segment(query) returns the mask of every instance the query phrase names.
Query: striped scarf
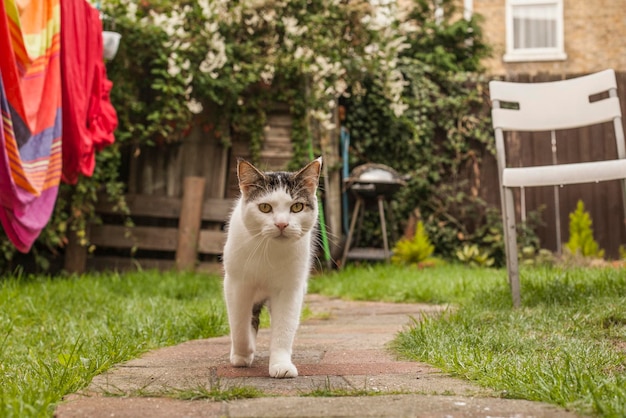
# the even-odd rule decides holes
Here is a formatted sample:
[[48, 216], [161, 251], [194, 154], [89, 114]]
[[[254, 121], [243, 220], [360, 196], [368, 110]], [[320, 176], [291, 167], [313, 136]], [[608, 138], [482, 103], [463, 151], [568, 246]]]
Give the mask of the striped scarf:
[[18, 250], [27, 252], [50, 218], [57, 196], [62, 167], [61, 144], [61, 125], [60, 22], [60, 0], [20, 2], [16, 0], [0, 0], [0, 110], [2, 118], [0, 122], [0, 221], [7, 235]]

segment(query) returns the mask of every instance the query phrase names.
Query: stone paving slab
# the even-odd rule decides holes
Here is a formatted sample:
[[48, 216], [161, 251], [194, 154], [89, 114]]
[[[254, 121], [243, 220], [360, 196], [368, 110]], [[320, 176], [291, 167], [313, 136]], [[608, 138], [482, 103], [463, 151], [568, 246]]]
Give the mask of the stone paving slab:
[[[141, 357], [122, 364], [95, 378], [85, 391], [70, 396], [56, 410], [56, 418], [98, 417], [213, 417], [230, 416], [289, 417], [340, 416], [489, 417], [576, 417], [573, 413], [543, 404], [517, 400], [499, 399], [497, 394], [460, 379], [452, 377], [427, 364], [397, 359], [387, 347], [397, 333], [422, 316], [436, 314], [446, 307], [421, 304], [394, 304], [374, 302], [350, 302], [309, 295], [305, 301], [314, 315], [299, 328], [294, 348], [294, 360], [300, 375], [294, 379], [271, 379], [268, 373], [269, 329], [260, 330], [257, 343], [259, 352], [251, 368], [232, 368], [228, 362], [229, 338], [223, 337], [192, 341], [150, 352]], [[172, 395], [181, 391], [216, 388], [223, 389], [253, 387], [263, 393], [263, 398], [221, 402], [203, 400], [187, 401], [171, 399]], [[310, 397], [313, 392], [333, 392], [354, 393], [365, 391], [374, 396]]]

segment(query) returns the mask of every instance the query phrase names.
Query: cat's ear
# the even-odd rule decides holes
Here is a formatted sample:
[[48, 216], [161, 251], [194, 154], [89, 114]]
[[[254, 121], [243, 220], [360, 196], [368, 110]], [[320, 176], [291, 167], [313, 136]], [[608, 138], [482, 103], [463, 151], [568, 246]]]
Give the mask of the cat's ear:
[[295, 178], [299, 180], [309, 191], [312, 194], [314, 194], [317, 188], [321, 171], [322, 163], [322, 157], [320, 157], [315, 160], [311, 162], [295, 174]]
[[259, 182], [265, 177], [263, 173], [246, 160], [239, 158], [237, 166], [237, 172], [239, 183], [239, 187], [241, 192], [245, 197], [252, 188], [258, 187]]

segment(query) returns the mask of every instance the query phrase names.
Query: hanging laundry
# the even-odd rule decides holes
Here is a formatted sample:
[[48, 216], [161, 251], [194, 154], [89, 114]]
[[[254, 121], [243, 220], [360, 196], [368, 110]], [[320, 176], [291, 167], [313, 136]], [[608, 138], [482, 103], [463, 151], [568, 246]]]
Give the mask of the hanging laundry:
[[56, 200], [62, 168], [61, 143], [61, 118], [60, 31], [60, 0], [21, 1], [11, 0], [0, 0], [0, 105], [2, 117], [0, 131], [0, 221], [8, 237], [19, 251], [27, 252], [50, 218]]
[[62, 178], [65, 183], [73, 184], [77, 182], [79, 175], [92, 176], [95, 165], [95, 152], [114, 142], [113, 132], [117, 126], [117, 114], [109, 100], [109, 93], [113, 83], [107, 79], [103, 56], [102, 25], [98, 11], [85, 0], [62, 0], [61, 5], [61, 50], [63, 126], [63, 167]]

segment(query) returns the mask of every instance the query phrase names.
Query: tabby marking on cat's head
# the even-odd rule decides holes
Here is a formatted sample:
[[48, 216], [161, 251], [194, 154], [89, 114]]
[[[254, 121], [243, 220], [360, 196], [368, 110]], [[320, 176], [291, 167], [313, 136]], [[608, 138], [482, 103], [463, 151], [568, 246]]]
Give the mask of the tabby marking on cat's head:
[[245, 211], [244, 222], [250, 232], [264, 236], [286, 238], [304, 236], [315, 224], [317, 212], [317, 199], [315, 194], [318, 184], [321, 167], [321, 158], [318, 158], [297, 172], [262, 172], [248, 162], [242, 159], [238, 159], [237, 173]]

